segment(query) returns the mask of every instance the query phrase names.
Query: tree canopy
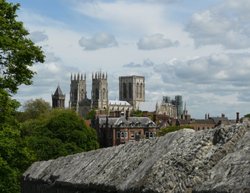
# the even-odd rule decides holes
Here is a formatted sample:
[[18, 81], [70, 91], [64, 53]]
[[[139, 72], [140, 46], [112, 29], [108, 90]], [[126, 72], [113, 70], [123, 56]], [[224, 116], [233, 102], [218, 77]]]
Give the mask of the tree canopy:
[[23, 27], [23, 23], [16, 20], [17, 17], [16, 12], [19, 8], [19, 4], [12, 4], [4, 0], [0, 0], [0, 193], [16, 193], [20, 192], [20, 176], [35, 159], [35, 157], [31, 149], [28, 148], [27, 144], [22, 140], [19, 128], [20, 125], [16, 119], [16, 111], [20, 103], [13, 99], [12, 100], [12, 95], [16, 93], [20, 85], [23, 84], [30, 85], [34, 74], [30, 67], [36, 62], [44, 62], [44, 56], [41, 48], [35, 45], [28, 37], [28, 31]]
[[73, 111], [69, 110], [58, 109], [54, 109], [46, 114], [42, 115], [39, 119], [35, 119], [27, 121], [22, 124], [22, 136], [29, 146], [36, 154], [38, 160], [46, 160], [58, 157], [90, 150], [95, 149], [99, 147], [95, 130], [89, 127], [87, 127], [83, 119]]
[[35, 46], [34, 44], [28, 37], [29, 32], [23, 27], [23, 23], [16, 20], [16, 12], [19, 7], [19, 4], [15, 4], [9, 3], [4, 0], [0, 0], [0, 22], [1, 26], [0, 35], [0, 81], [1, 89], [4, 89], [11, 93], [16, 93], [19, 85], [24, 84], [29, 85], [34, 74], [34, 72], [29, 68], [36, 62], [44, 62], [44, 56], [42, 51], [40, 47]]
[[19, 112], [18, 115], [18, 120], [22, 122], [30, 119], [34, 119], [37, 118], [43, 114], [48, 113], [51, 109], [50, 103], [46, 102], [45, 100], [40, 98], [41, 99], [36, 99], [34, 100], [32, 99], [25, 102], [23, 106], [23, 112]]

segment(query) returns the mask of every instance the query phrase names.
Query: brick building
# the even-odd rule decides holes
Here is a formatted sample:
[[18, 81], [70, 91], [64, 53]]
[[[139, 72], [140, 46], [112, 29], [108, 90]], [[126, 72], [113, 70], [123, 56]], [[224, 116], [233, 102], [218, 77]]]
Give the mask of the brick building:
[[102, 117], [100, 116], [96, 119], [95, 126], [94, 126], [97, 132], [99, 139], [100, 145], [103, 147], [115, 146], [116, 145], [123, 144], [129, 141], [138, 141], [145, 138], [147, 139], [154, 138], [156, 135], [156, 125], [150, 118], [146, 117], [127, 117], [122, 114], [122, 116], [118, 117], [110, 117], [104, 116]]

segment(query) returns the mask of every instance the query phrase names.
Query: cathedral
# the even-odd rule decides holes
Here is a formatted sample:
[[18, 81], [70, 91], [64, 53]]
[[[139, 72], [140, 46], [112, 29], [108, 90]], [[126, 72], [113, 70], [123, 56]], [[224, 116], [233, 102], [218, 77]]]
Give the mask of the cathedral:
[[[87, 81], [86, 79], [86, 75], [80, 74], [75, 74], [71, 75], [70, 83], [69, 109], [73, 109], [77, 112], [82, 116], [86, 116], [87, 113], [91, 110], [95, 110], [97, 114], [101, 115], [118, 116], [122, 113], [130, 114], [132, 110], [138, 110], [140, 103], [145, 101], [145, 78], [142, 76], [134, 76], [136, 75], [128, 76], [123, 76], [119, 77], [119, 100], [109, 100], [108, 91], [108, 77], [107, 73], [97, 72], [92, 74], [92, 82], [91, 99], [87, 99], [87, 90], [86, 85]], [[53, 105], [53, 108], [58, 108], [56, 107], [64, 108], [65, 95], [63, 95], [59, 85], [54, 95], [52, 95], [52, 104], [61, 104], [59, 105]]]

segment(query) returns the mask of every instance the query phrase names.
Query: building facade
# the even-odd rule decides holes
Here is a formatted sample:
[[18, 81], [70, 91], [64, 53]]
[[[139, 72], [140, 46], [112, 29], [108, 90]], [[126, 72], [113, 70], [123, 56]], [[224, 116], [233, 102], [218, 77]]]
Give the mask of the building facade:
[[92, 74], [92, 82], [91, 99], [87, 99], [86, 79], [86, 75], [78, 74], [80, 73], [71, 75], [70, 94], [69, 108], [73, 109], [81, 115], [84, 116], [92, 109], [96, 110], [97, 115], [119, 116], [123, 112], [130, 116], [131, 110], [138, 110], [140, 102], [145, 102], [145, 80], [143, 76], [127, 76], [119, 77], [119, 100], [109, 100], [108, 95], [108, 78], [107, 73], [100, 72], [96, 72]]
[[125, 113], [125, 116], [130, 116], [131, 113], [133, 109], [132, 105], [131, 105], [126, 101], [113, 100], [109, 100], [108, 111], [108, 115], [111, 117], [120, 117], [121, 115], [121, 113]]
[[97, 118], [95, 126], [94, 126], [97, 132], [99, 140], [101, 147], [106, 147], [118, 145], [126, 143], [130, 141], [138, 141], [142, 139], [146, 139], [155, 138], [156, 136], [156, 125], [150, 118], [146, 117], [127, 117], [123, 114], [119, 117], [111, 117], [105, 116], [101, 117], [101, 116]]
[[163, 96], [162, 102], [159, 105], [157, 102], [156, 107], [156, 114], [164, 115], [168, 116], [172, 118], [182, 118], [183, 114], [185, 113], [183, 109], [183, 105], [182, 96], [180, 95], [176, 95], [174, 100], [171, 100], [169, 96]]
[[139, 105], [141, 102], [145, 102], [145, 78], [142, 76], [138, 76], [132, 75], [134, 76], [123, 76], [119, 77], [119, 100], [124, 101], [126, 101], [132, 105], [135, 110], [137, 110], [139, 109]]

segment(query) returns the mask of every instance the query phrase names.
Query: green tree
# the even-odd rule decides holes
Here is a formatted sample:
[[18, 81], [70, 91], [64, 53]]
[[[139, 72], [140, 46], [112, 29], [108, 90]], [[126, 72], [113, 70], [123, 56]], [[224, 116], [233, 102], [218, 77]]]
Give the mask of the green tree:
[[17, 117], [19, 121], [25, 121], [29, 119], [33, 119], [37, 118], [42, 115], [42, 114], [47, 113], [51, 110], [51, 107], [49, 103], [44, 100], [40, 98], [41, 99], [30, 100], [26, 101], [24, 105], [23, 106], [23, 112], [19, 112]]
[[95, 149], [99, 147], [95, 130], [89, 127], [87, 127], [83, 119], [73, 111], [69, 110], [58, 109], [54, 109], [48, 113], [43, 115], [36, 119], [25, 121], [27, 122], [22, 123], [22, 135], [24, 139], [28, 143], [30, 148], [35, 152], [37, 156], [37, 160], [46, 160], [58, 157], [90, 150]]
[[136, 110], [131, 112], [131, 116], [140, 117], [144, 116], [143, 115], [143, 112], [140, 110]]
[[250, 114], [246, 114], [246, 115], [243, 116], [246, 117], [250, 118]]
[[20, 177], [22, 173], [29, 165], [32, 161], [34, 157], [31, 151], [27, 147], [27, 146], [21, 138], [19, 130], [19, 123], [15, 120], [16, 110], [20, 104], [17, 101], [12, 99], [12, 95], [16, 93], [21, 84], [29, 85], [34, 74], [30, 67], [36, 62], [44, 62], [44, 56], [40, 47], [35, 46], [33, 42], [28, 37], [28, 31], [23, 26], [22, 22], [16, 20], [16, 12], [19, 7], [19, 4], [12, 4], [4, 0], [0, 0], [0, 193], [16, 193], [20, 192]]
[[20, 192], [20, 176], [35, 159], [35, 154], [27, 148], [27, 146], [20, 136], [20, 132], [19, 130], [7, 127], [4, 127], [0, 132], [0, 192], [3, 193], [15, 193]]
[[31, 80], [34, 74], [34, 72], [29, 68], [36, 62], [44, 62], [44, 56], [42, 52], [40, 47], [35, 46], [33, 42], [28, 38], [28, 31], [23, 27], [23, 23], [16, 20], [16, 12], [19, 7], [19, 4], [15, 4], [9, 3], [4, 0], [0, 0], [0, 22], [1, 26], [0, 35], [0, 81], [1, 89], [5, 89], [14, 94], [18, 90], [18, 86], [24, 84], [28, 85], [31, 84]]

